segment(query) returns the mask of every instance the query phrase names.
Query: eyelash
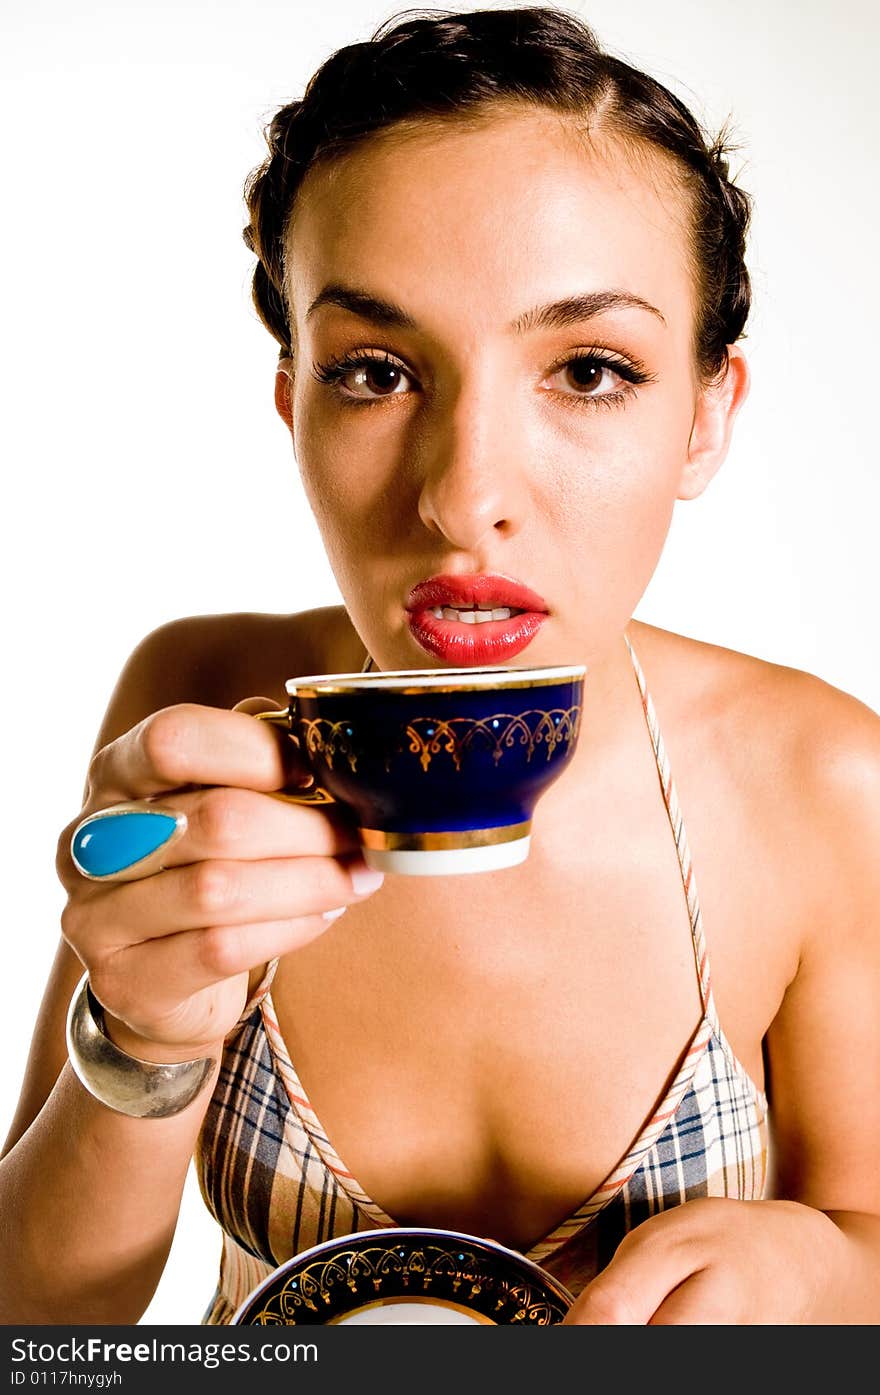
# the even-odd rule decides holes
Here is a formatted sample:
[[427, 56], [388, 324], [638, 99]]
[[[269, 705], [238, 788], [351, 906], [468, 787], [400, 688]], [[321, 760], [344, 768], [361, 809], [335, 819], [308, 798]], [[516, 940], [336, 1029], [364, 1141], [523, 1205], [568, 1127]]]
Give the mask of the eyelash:
[[610, 351], [591, 349], [570, 354], [553, 366], [550, 372], [554, 375], [572, 363], [587, 362], [598, 368], [610, 368], [624, 381], [624, 386], [612, 392], [594, 396], [584, 393], [559, 393], [560, 397], [566, 402], [578, 407], [582, 406], [612, 408], [620, 406], [632, 395], [635, 387], [656, 381], [656, 375], [651, 374], [638, 360], [622, 358]]
[[352, 353], [328, 360], [323, 363], [316, 363], [312, 368], [313, 375], [319, 382], [330, 385], [338, 383], [343, 376], [355, 369], [371, 363], [388, 364], [406, 371], [396, 360], [386, 353]]
[[[631, 395], [635, 386], [656, 381], [655, 375], [650, 374], [640, 362], [621, 358], [611, 352], [593, 350], [570, 354], [552, 367], [551, 376], [572, 363], [584, 361], [612, 370], [627, 384], [622, 389], [600, 395], [572, 393], [558, 393], [565, 401], [576, 406], [615, 408], [620, 405]], [[344, 393], [339, 384], [348, 373], [372, 363], [387, 364], [397, 369], [413, 382], [415, 378], [399, 361], [387, 352], [370, 352], [363, 351], [350, 353], [314, 365], [311, 372], [318, 382], [336, 388], [338, 394], [346, 404], [358, 407], [368, 407], [404, 394], [389, 394], [372, 398], [360, 398]]]

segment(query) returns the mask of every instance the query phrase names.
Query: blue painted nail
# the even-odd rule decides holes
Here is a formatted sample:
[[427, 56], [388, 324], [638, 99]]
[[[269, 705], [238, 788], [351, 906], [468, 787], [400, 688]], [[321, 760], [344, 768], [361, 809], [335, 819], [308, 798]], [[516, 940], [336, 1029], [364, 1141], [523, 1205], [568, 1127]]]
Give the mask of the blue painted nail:
[[78, 870], [88, 877], [113, 876], [141, 861], [168, 841], [179, 827], [179, 821], [175, 816], [159, 811], [133, 810], [106, 811], [92, 816], [79, 825], [72, 838], [71, 853]]

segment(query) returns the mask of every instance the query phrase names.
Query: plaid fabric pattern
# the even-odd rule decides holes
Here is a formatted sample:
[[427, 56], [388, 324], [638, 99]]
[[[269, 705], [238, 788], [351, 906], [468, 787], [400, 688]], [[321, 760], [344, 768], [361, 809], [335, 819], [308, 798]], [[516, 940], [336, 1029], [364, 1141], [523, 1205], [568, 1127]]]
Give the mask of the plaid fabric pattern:
[[[281, 1262], [323, 1240], [390, 1222], [369, 1201], [337, 1161], [316, 1121], [310, 1131], [305, 1122], [311, 1112], [282, 1047], [279, 1057], [273, 1053], [269, 1035], [275, 1017], [269, 995], [226, 1042], [220, 1075], [200, 1133], [196, 1161], [202, 1197], [224, 1231], [220, 1281], [204, 1322], [228, 1323], [244, 1297]], [[276, 1044], [281, 1041], [274, 1025]]]
[[[227, 1042], [218, 1081], [199, 1138], [196, 1161], [203, 1198], [224, 1232], [219, 1284], [203, 1322], [227, 1324], [249, 1293], [280, 1263], [327, 1239], [396, 1223], [369, 1198], [335, 1152], [309, 1102], [280, 1035], [270, 992], [272, 967]], [[650, 1216], [691, 1199], [708, 1196], [758, 1199], [763, 1195], [767, 1168], [767, 1099], [736, 1058], [716, 1015], [696, 882], [678, 800], [655, 710], [638, 660], [630, 644], [630, 653], [656, 758], [659, 780], [679, 859], [704, 1014], [666, 1094], [616, 1168], [588, 1200], [527, 1253], [576, 1295], [609, 1261], [624, 1235]]]

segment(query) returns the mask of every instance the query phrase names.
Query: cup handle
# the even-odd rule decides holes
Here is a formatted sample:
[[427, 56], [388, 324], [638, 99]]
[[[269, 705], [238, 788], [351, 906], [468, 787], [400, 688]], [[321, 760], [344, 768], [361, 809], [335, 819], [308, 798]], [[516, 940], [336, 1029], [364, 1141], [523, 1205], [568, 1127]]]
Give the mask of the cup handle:
[[[333, 804], [337, 802], [333, 795], [324, 788], [313, 783], [312, 787], [300, 792], [279, 791], [273, 792], [274, 797], [297, 804], [314, 805], [322, 805]], [[303, 754], [302, 740], [292, 730], [289, 709], [275, 709], [252, 714], [256, 719], [266, 721], [278, 726], [283, 726], [291, 740]]]

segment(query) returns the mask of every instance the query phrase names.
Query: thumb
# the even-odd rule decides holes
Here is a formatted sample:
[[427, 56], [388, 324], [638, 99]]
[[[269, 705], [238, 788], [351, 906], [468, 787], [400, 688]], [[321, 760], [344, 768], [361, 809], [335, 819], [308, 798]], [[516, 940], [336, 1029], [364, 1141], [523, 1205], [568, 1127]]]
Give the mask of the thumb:
[[[280, 731], [278, 724], [273, 722], [260, 724], [275, 727], [277, 737], [281, 742], [286, 775], [285, 787], [298, 790], [308, 790], [315, 782], [314, 774], [300, 753], [298, 740], [288, 731]], [[233, 711], [253, 715], [271, 711], [284, 712], [287, 708], [270, 697], [255, 696], [242, 699], [233, 707]]]
[[238, 712], [243, 712], [252, 715], [262, 711], [273, 710], [283, 710], [281, 704], [271, 698], [258, 696], [241, 699], [231, 710]]

